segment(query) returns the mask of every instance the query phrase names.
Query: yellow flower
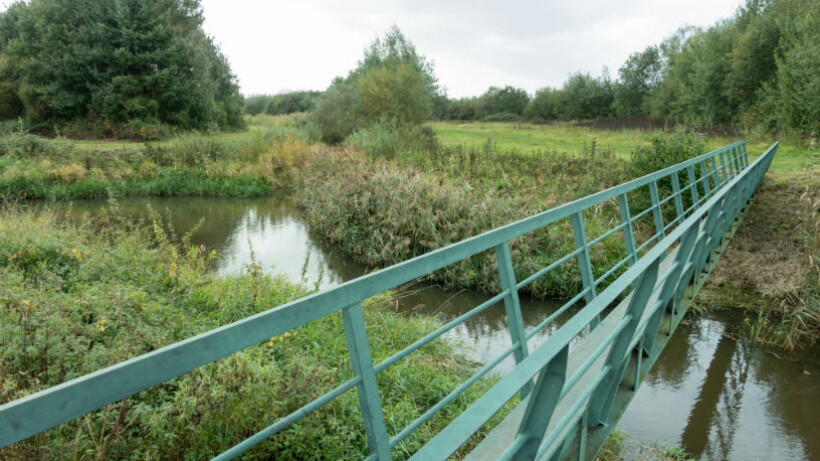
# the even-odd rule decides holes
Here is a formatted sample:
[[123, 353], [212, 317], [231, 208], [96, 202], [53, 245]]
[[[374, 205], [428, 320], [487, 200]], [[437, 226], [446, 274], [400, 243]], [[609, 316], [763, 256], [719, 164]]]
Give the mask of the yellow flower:
[[23, 300], [23, 304], [27, 307], [30, 307], [31, 305], [31, 304], [30, 300], [26, 299], [27, 300]]
[[100, 324], [105, 324], [106, 320], [105, 318], [101, 318], [100, 320]]
[[171, 267], [175, 270], [176, 270], [178, 266], [177, 266], [176, 262], [172, 262]]
[[269, 339], [268, 346], [271, 347], [272, 347], [274, 343], [274, 339], [273, 337]]

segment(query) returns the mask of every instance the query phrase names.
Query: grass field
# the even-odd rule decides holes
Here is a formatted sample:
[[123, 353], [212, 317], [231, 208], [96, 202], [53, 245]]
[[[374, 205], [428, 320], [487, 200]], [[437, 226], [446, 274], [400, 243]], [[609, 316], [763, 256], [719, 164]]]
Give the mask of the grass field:
[[[446, 146], [465, 145], [484, 145], [489, 139], [501, 149], [515, 149], [521, 152], [565, 151], [574, 153], [587, 151], [594, 142], [597, 149], [610, 150], [618, 156], [627, 159], [636, 147], [649, 145], [653, 131], [631, 130], [601, 130], [578, 126], [570, 122], [559, 122], [541, 125], [526, 123], [496, 122], [461, 122], [439, 121], [430, 124], [442, 144]], [[801, 171], [820, 164], [820, 147], [806, 145], [798, 141], [788, 140], [782, 141], [771, 169], [772, 171], [784, 173]], [[750, 155], [755, 157], [763, 152], [775, 139], [756, 136], [747, 139], [747, 148]], [[741, 136], [736, 138], [705, 136], [705, 142], [709, 148], [715, 149], [745, 138]]]

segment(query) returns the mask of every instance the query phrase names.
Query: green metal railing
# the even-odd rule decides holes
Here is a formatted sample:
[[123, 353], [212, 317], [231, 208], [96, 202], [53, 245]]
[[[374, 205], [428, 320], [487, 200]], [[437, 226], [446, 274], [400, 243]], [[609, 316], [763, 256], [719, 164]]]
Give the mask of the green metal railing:
[[[562, 455], [573, 445], [578, 453], [597, 451], [622, 409], [624, 383], [634, 391], [679, 320], [726, 242], [724, 235], [731, 230], [771, 162], [777, 143], [750, 164], [744, 142], [739, 142], [679, 164], [331, 288], [0, 406], [0, 447], [4, 447], [322, 317], [341, 310], [354, 377], [214, 458], [231, 460], [353, 388], [357, 390], [370, 452], [368, 459], [389, 460], [394, 447], [508, 357], [513, 356], [517, 366], [413, 456], [413, 460], [446, 459], [514, 396], [521, 395], [522, 403], [504, 423], [518, 426], [503, 444], [502, 459], [530, 459]], [[376, 380], [378, 374], [476, 314], [501, 302], [505, 305], [512, 345], [400, 432], [388, 435]], [[361, 305], [361, 301], [487, 250], [495, 251], [502, 292], [381, 362], [373, 364]], [[524, 329], [518, 292], [568, 262], [576, 265], [583, 288], [534, 329]], [[575, 248], [524, 279], [517, 281], [509, 240], [543, 228], [567, 224], [572, 227]], [[586, 235], [584, 211], [607, 203], [617, 207], [619, 224], [592, 238]], [[607, 268], [593, 267], [591, 249], [620, 234], [625, 257]], [[581, 309], [552, 334], [546, 342], [530, 351], [530, 339], [574, 306]], [[636, 221], [650, 218], [654, 234], [639, 242]], [[629, 206], [647, 199], [650, 205], [634, 215]], [[489, 438], [505, 436], [496, 430]]]

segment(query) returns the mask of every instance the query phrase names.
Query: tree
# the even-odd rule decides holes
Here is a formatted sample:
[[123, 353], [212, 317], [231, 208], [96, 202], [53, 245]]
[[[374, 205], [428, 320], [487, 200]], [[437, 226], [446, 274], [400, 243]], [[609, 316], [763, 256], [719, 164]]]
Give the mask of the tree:
[[364, 110], [365, 119], [370, 123], [384, 116], [404, 122], [419, 124], [428, 119], [432, 112], [432, 98], [427, 89], [422, 74], [405, 62], [399, 62], [394, 66], [382, 66], [371, 70], [364, 74], [358, 81], [358, 94]]
[[557, 118], [558, 107], [558, 90], [548, 87], [537, 90], [535, 96], [526, 107], [524, 114], [525, 118], [532, 120], [552, 120]]
[[496, 114], [511, 114], [521, 116], [529, 101], [529, 96], [525, 89], [515, 88], [508, 85], [503, 88], [491, 87], [481, 96], [482, 111], [484, 117]]
[[152, 123], [160, 122], [185, 128], [229, 127], [242, 125], [242, 99], [236, 81], [225, 58], [202, 29], [202, 11], [198, 0], [77, 0], [69, 2], [57, 0], [34, 0], [13, 5], [14, 17], [10, 16], [12, 9], [2, 14], [3, 35], [11, 37], [2, 52], [5, 74], [14, 75], [15, 93], [22, 102], [23, 114], [29, 122], [51, 125], [84, 119], [99, 124], [124, 124], [137, 120]]
[[614, 98], [611, 81], [605, 74], [600, 78], [594, 78], [589, 73], [580, 73], [571, 74], [557, 95], [557, 116], [562, 119], [590, 119], [609, 116], [613, 114], [612, 106]]
[[648, 115], [649, 110], [648, 103], [648, 97], [657, 86], [661, 76], [662, 63], [659, 49], [653, 45], [643, 51], [631, 54], [619, 71], [619, 79], [614, 89], [614, 104], [617, 115], [622, 116], [633, 116]]
[[768, 10], [768, 4], [757, 0], [752, 0], [740, 10], [737, 18], [738, 30], [730, 57], [731, 66], [726, 81], [727, 96], [740, 113], [751, 110], [758, 103], [758, 96], [763, 86], [774, 81], [777, 69], [776, 56], [782, 33], [773, 13]]
[[424, 56], [417, 53], [414, 46], [406, 39], [398, 28], [393, 26], [382, 39], [376, 39], [365, 52], [364, 59], [344, 78], [335, 79], [313, 113], [323, 141], [332, 143], [339, 142], [354, 132], [384, 118], [393, 118], [401, 124], [417, 124], [431, 117], [435, 98], [440, 92], [432, 65]]
[[820, 135], [820, 45], [820, 29], [816, 26], [820, 20], [820, 0], [799, 1], [783, 2], [784, 13], [781, 19], [791, 27], [780, 27], [785, 32], [781, 43], [782, 55], [775, 55], [777, 68], [776, 81], [766, 88], [767, 106], [775, 115], [775, 126], [783, 130], [797, 132], [805, 136], [815, 137]]

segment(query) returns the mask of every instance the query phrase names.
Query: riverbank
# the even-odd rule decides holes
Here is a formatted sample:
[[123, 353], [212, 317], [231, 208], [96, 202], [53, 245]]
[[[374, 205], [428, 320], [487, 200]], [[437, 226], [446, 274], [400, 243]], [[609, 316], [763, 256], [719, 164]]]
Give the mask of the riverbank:
[[695, 302], [703, 305], [739, 308], [749, 312], [745, 327], [746, 332], [757, 341], [791, 350], [809, 348], [820, 343], [820, 167], [810, 167], [806, 171], [795, 173], [772, 172], [768, 174], [758, 190], [737, 233], [713, 271]]
[[[4, 403], [308, 294], [306, 288], [263, 273], [254, 264], [238, 275], [219, 277], [208, 269], [216, 253], [171, 238], [156, 219], [136, 223], [118, 219], [114, 213], [101, 213], [76, 225], [57, 221], [52, 213], [26, 211], [14, 206], [3, 206], [0, 217], [0, 403]], [[212, 457], [351, 377], [347, 347], [339, 316], [330, 316], [236, 354], [2, 450], [4, 460], [83, 458], [108, 459], [175, 459]], [[476, 365], [461, 358], [452, 342], [439, 340], [379, 375], [383, 407], [390, 416], [387, 433], [393, 434], [422, 414], [430, 402], [439, 400], [470, 376]], [[252, 452], [248, 459], [303, 458], [322, 453], [323, 459], [360, 459], [367, 450], [355, 393], [351, 391]], [[389, 296], [371, 300], [364, 307], [374, 361], [380, 361], [435, 329], [439, 323], [432, 318], [392, 314], [385, 306], [392, 303]], [[483, 380], [393, 450], [396, 459], [404, 459], [486, 389], [493, 381]]]

